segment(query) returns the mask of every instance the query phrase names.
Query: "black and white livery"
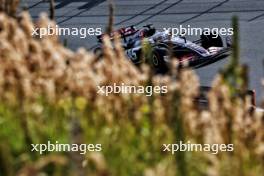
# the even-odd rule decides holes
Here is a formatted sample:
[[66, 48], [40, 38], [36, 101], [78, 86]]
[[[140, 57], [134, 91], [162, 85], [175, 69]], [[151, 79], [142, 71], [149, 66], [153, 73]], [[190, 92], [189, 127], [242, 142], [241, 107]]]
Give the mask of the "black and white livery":
[[[208, 35], [201, 35], [199, 40], [193, 41], [189, 41], [184, 37], [180, 36], [176, 36], [172, 37], [169, 31], [158, 31], [151, 25], [147, 25], [140, 29], [136, 29], [136, 27], [132, 26], [119, 29], [113, 32], [110, 37], [113, 37], [114, 33], [118, 32], [122, 38], [122, 44], [128, 57], [134, 64], [138, 64], [142, 63], [145, 59], [149, 59], [156, 70], [163, 72], [167, 70], [172, 57], [173, 58], [177, 58], [179, 62], [179, 67], [187, 67], [185, 66], [196, 68], [202, 67], [215, 62], [224, 58], [230, 55], [231, 45], [231, 40], [227, 38], [225, 46], [220, 36]], [[152, 51], [151, 58], [143, 58], [144, 56], [142, 53], [142, 44], [143, 40], [147, 41], [151, 45]], [[98, 56], [102, 54], [102, 39], [103, 35], [98, 36], [98, 44], [93, 50]]]

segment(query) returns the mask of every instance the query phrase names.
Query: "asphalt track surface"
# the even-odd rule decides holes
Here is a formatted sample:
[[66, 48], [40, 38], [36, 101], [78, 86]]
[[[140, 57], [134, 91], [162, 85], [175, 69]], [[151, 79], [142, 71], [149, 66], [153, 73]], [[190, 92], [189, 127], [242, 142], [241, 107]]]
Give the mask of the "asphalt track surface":
[[[135, 25], [142, 26], [146, 24], [152, 23], [159, 29], [166, 27], [178, 27], [180, 24], [185, 25], [190, 25], [194, 27], [226, 28], [230, 27], [231, 19], [234, 15], [239, 16], [240, 30], [241, 62], [248, 64], [250, 71], [250, 89], [256, 90], [258, 103], [262, 99], [263, 95], [262, 90], [261, 80], [264, 74], [264, 69], [263, 65], [264, 53], [264, 0], [115, 0], [115, 28], [123, 26]], [[105, 0], [56, 0], [56, 20], [61, 27], [84, 27], [105, 28], [108, 20], [108, 2]], [[200, 78], [202, 86], [209, 86], [218, 71], [226, 65], [229, 59], [225, 59], [205, 67], [196, 70]], [[27, 7], [34, 19], [38, 18], [40, 12], [48, 12], [49, 7], [49, 3], [38, 0], [22, 0], [22, 6]], [[66, 36], [70, 48], [76, 49], [82, 46], [86, 48], [92, 47], [96, 42], [96, 37], [90, 36], [85, 39], [81, 39], [77, 36]]]

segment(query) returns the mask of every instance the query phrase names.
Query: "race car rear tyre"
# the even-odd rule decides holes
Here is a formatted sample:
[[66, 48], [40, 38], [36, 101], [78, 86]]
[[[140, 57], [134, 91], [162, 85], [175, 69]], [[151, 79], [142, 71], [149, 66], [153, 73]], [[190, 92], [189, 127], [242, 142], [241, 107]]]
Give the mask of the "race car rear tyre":
[[155, 52], [154, 50], [152, 55], [151, 62], [151, 63], [153, 67], [157, 73], [165, 73], [168, 69], [167, 65], [166, 64], [166, 63], [163, 58], [165, 56], [162, 52], [161, 54], [160, 52], [155, 50]]
[[201, 44], [203, 48], [207, 49], [211, 47], [223, 47], [223, 42], [221, 37], [219, 36], [213, 35], [215, 34], [206, 35], [202, 34], [204, 35], [201, 35]]

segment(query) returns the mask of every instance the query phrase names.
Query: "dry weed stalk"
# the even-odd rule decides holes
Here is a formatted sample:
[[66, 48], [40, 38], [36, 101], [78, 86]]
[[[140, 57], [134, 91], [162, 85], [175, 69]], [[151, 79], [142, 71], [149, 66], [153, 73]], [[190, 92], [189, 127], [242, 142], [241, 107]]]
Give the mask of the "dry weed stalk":
[[0, 12], [4, 12], [9, 15], [13, 17], [15, 17], [17, 12], [18, 7], [20, 2], [20, 0], [0, 0]]

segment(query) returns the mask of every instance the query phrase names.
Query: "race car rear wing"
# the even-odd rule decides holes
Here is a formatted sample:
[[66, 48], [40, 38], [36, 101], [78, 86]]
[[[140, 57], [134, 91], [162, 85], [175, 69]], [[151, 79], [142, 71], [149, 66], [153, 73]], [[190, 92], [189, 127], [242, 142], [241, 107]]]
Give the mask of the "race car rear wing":
[[[134, 27], [136, 26], [131, 26], [127, 27], [121, 28], [117, 30], [110, 33], [110, 37], [111, 41], [113, 39], [115, 34], [117, 33], [121, 35], [122, 38], [124, 38], [134, 34], [139, 30]], [[102, 42], [103, 36], [107, 34], [103, 34], [98, 36], [97, 37], [98, 41], [101, 42]]]

